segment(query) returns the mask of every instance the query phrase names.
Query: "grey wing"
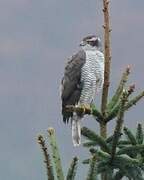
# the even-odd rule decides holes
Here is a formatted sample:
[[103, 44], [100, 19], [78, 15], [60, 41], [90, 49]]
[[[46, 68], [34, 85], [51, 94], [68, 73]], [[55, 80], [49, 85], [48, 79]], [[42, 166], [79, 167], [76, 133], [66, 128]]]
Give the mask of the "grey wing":
[[70, 113], [65, 110], [65, 106], [68, 105], [75, 105], [79, 100], [81, 92], [82, 86], [80, 81], [81, 79], [81, 69], [84, 64], [86, 60], [86, 55], [84, 51], [82, 50], [78, 52], [78, 53], [71, 57], [70, 61], [67, 64], [65, 68], [64, 76], [61, 83], [61, 93], [62, 105], [62, 109], [63, 121], [66, 122], [67, 122], [72, 115], [72, 113]]

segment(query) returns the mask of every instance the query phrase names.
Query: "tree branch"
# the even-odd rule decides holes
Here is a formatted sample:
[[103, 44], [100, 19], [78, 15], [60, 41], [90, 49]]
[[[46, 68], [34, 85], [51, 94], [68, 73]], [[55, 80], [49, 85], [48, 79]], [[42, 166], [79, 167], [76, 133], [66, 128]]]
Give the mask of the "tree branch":
[[133, 106], [134, 104], [135, 106], [137, 102], [144, 97], [144, 91], [141, 92], [141, 93], [132, 99], [126, 104], [125, 109], [126, 110], [127, 110]]
[[123, 73], [118, 87], [114, 95], [110, 101], [110, 103], [108, 105], [108, 109], [111, 110], [112, 110], [113, 107], [118, 103], [123, 91], [125, 85], [128, 79], [128, 77], [130, 73], [130, 67], [128, 66]]
[[103, 5], [104, 21], [104, 27], [103, 25], [104, 31], [104, 55], [105, 61], [104, 78], [104, 82], [102, 96], [101, 110], [103, 115], [105, 116], [107, 103], [108, 93], [109, 86], [110, 72], [111, 55], [110, 48], [110, 29], [109, 12], [109, 1], [107, 0], [103, 0]]
[[125, 127], [124, 128], [123, 130], [128, 140], [129, 141], [130, 141], [132, 145], [136, 145], [137, 144], [136, 139], [134, 135], [131, 130]]
[[116, 151], [116, 150], [119, 139], [121, 132], [123, 123], [124, 111], [124, 107], [128, 97], [128, 94], [125, 90], [122, 95], [121, 101], [120, 103], [120, 107], [118, 115], [118, 119], [117, 120], [115, 129], [114, 134], [112, 146], [111, 155], [111, 161], [112, 163], [115, 157]]
[[87, 108], [83, 106], [77, 106], [71, 105], [67, 105], [66, 107], [66, 111], [71, 112], [76, 112], [77, 114], [84, 115], [88, 114], [91, 115], [95, 116], [95, 118], [99, 123], [103, 117], [102, 116], [102, 115], [95, 106], [90, 107], [92, 108]]
[[47, 176], [48, 180], [50, 180], [48, 179], [54, 180], [53, 168], [52, 165], [49, 154], [48, 155], [48, 150], [45, 144], [45, 141], [42, 135], [39, 135], [38, 138], [38, 142], [40, 145], [44, 155], [44, 163], [46, 164]]
[[97, 180], [97, 161], [96, 163], [97, 160], [96, 155], [93, 155], [91, 159], [90, 160], [90, 165], [88, 173], [86, 180]]
[[138, 124], [137, 126], [136, 139], [138, 144], [142, 144], [144, 140], [144, 133], [143, 129], [142, 124]]
[[94, 142], [98, 142], [96, 143], [106, 152], [110, 153], [110, 150], [105, 140], [100, 136], [96, 134], [94, 134], [96, 133], [86, 127], [83, 127], [81, 130], [81, 134], [89, 140]]
[[[107, 122], [111, 120], [116, 117], [119, 111], [120, 105], [120, 103], [116, 105], [111, 111], [112, 112], [108, 112], [108, 117], [107, 115], [106, 122]], [[127, 91], [128, 92], [127, 96], [127, 100], [129, 96], [134, 92], [135, 86], [136, 85], [130, 85]], [[129, 102], [125, 105], [125, 112], [127, 109], [126, 110], [127, 106], [127, 105]]]
[[56, 141], [55, 130], [53, 128], [49, 128], [48, 130], [48, 134], [49, 138], [52, 151], [52, 155], [54, 163], [57, 176], [58, 179], [60, 180], [64, 180], [64, 177], [62, 168], [61, 161], [58, 148]]
[[74, 157], [72, 161], [68, 170], [68, 174], [67, 175], [66, 180], [74, 180], [75, 178], [77, 167], [78, 162], [78, 158], [76, 157]]

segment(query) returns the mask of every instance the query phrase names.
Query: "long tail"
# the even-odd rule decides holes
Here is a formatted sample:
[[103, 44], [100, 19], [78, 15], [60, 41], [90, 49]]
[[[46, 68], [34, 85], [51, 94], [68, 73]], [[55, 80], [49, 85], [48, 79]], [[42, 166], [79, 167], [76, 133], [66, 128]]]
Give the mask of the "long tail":
[[75, 113], [73, 113], [72, 122], [72, 137], [73, 145], [75, 146], [79, 146], [81, 143], [81, 126], [80, 125], [81, 117], [80, 117]]

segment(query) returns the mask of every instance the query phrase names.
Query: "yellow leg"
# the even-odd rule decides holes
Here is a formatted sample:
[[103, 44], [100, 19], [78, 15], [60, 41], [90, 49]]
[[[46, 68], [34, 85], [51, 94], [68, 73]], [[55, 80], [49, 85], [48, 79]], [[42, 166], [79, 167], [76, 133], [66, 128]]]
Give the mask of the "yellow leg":
[[89, 112], [90, 113], [91, 112], [91, 108], [90, 104], [81, 104], [80, 106], [83, 110], [83, 114], [88, 114], [85, 112]]

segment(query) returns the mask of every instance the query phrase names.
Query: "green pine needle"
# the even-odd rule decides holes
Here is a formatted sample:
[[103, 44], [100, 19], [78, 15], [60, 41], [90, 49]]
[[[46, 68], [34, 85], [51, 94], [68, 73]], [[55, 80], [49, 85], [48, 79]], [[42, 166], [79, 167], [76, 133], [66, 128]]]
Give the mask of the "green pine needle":
[[48, 135], [50, 142], [51, 149], [53, 160], [55, 167], [56, 172], [58, 180], [64, 180], [64, 177], [62, 168], [60, 156], [56, 140], [55, 131], [53, 128], [49, 128], [48, 131]]
[[137, 154], [143, 152], [144, 150], [144, 145], [130, 145], [126, 147], [124, 147], [117, 152], [117, 155], [124, 154], [128, 154], [131, 153], [129, 154], [133, 153]]
[[108, 115], [106, 119], [106, 122], [108, 122], [116, 117], [119, 111], [120, 105], [120, 104], [119, 102], [116, 106], [111, 109], [108, 113]]
[[88, 173], [86, 180], [97, 180], [97, 164], [96, 160], [97, 162], [96, 155], [92, 155], [94, 156], [90, 159], [90, 165]]
[[136, 96], [127, 103], [125, 107], [125, 110], [127, 110], [133, 106], [133, 105], [137, 105], [135, 104], [144, 97], [144, 91], [141, 92], [141, 93]]
[[111, 164], [113, 160], [114, 160], [117, 148], [121, 134], [123, 124], [124, 118], [124, 107], [128, 97], [128, 92], [124, 90], [123, 91], [120, 103], [120, 108], [118, 113], [117, 118], [116, 124], [113, 137], [111, 152]]
[[139, 160], [135, 158], [131, 158], [131, 157], [125, 154], [121, 154], [123, 155], [116, 155], [114, 162], [116, 162], [120, 165], [124, 166], [125, 165], [139, 165]]
[[121, 140], [117, 143], [120, 145], [130, 145], [132, 143], [130, 141], [126, 140]]
[[110, 144], [111, 143], [112, 143], [114, 135], [109, 136], [106, 140], [106, 142]]
[[142, 144], [144, 140], [144, 134], [143, 129], [141, 124], [138, 124], [137, 129], [136, 136], [136, 140], [138, 144]]
[[83, 146], [86, 147], [90, 147], [98, 145], [98, 143], [93, 141], [90, 141], [83, 143]]
[[91, 104], [91, 113], [99, 123], [102, 118], [103, 120], [103, 117], [100, 111], [96, 108], [95, 104]]
[[90, 151], [92, 154], [96, 154], [98, 158], [105, 159], [109, 159], [110, 158], [110, 154], [108, 154], [108, 153], [98, 149], [91, 148]]
[[98, 144], [104, 151], [109, 152], [110, 152], [110, 150], [105, 140], [100, 136], [96, 134], [94, 134], [96, 133], [86, 127], [83, 127], [81, 130], [81, 134], [86, 138], [89, 140], [94, 142]]
[[133, 134], [130, 129], [129, 129], [125, 127], [124, 126], [124, 130], [123, 128], [125, 134], [127, 138], [131, 143], [132, 145], [136, 145], [137, 144], [135, 136]]
[[69, 167], [67, 175], [66, 180], [74, 180], [76, 175], [77, 166], [78, 162], [78, 158], [76, 157], [74, 157], [70, 165], [70, 169]]
[[51, 161], [50, 154], [48, 152], [48, 148], [45, 143], [45, 141], [42, 135], [39, 135], [38, 138], [38, 142], [42, 150], [44, 157], [44, 162], [46, 166], [47, 174], [47, 176], [48, 180], [54, 180], [54, 176], [52, 162]]
[[123, 92], [124, 87], [128, 79], [128, 77], [130, 73], [130, 67], [127, 67], [125, 71], [123, 73], [118, 87], [114, 95], [110, 101], [109, 105], [108, 103], [108, 108], [109, 110], [113, 109], [113, 107], [117, 105], [119, 103], [121, 96]]

